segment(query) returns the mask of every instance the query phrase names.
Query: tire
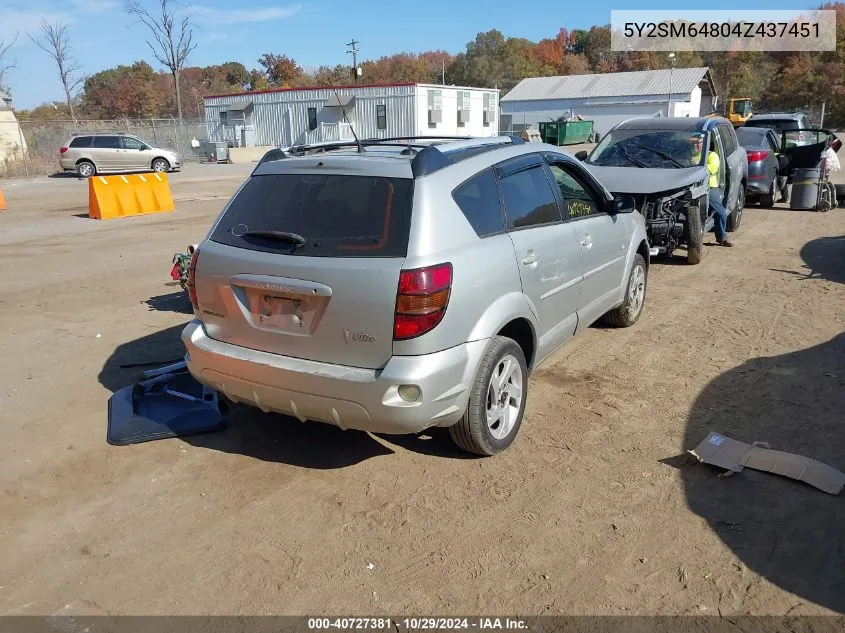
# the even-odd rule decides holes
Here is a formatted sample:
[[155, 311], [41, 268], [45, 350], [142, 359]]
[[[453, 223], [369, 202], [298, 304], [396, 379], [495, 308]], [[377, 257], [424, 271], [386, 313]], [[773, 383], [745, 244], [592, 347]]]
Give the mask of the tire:
[[[450, 435], [455, 444], [465, 451], [485, 456], [492, 456], [506, 449], [514, 440], [521, 425], [528, 393], [527, 385], [528, 373], [524, 354], [518, 344], [510, 338], [494, 336], [480, 363], [465, 412], [461, 419], [449, 429]], [[505, 406], [498, 406], [502, 398], [508, 399]], [[514, 398], [514, 387], [519, 388], [519, 396]], [[506, 380], [499, 385], [498, 381], [503, 375]]]
[[726, 232], [735, 232], [740, 226], [745, 203], [745, 185], [741, 184], [737, 199], [737, 203], [733, 212], [728, 215], [726, 226]]
[[702, 258], [704, 234], [703, 233], [703, 225], [701, 217], [701, 207], [707, 208], [707, 197], [701, 199], [697, 213], [688, 213], [687, 222], [687, 263], [691, 265], [695, 265], [699, 264]]
[[80, 161], [76, 164], [76, 172], [80, 178], [87, 178], [96, 175], [97, 171], [96, 167], [93, 163], [89, 161], [84, 160]]
[[645, 260], [640, 254], [636, 254], [630, 271], [623, 304], [617, 308], [605, 314], [602, 318], [603, 323], [616, 327], [629, 327], [635, 324], [640, 317], [643, 310], [647, 286], [647, 279], [648, 271]]
[[769, 193], [760, 197], [760, 206], [767, 208], [772, 208], [775, 203], [775, 190], [776, 192], [775, 182], [773, 181], [770, 187]]
[[154, 172], [165, 173], [170, 170], [170, 164], [166, 159], [162, 158], [157, 158], [152, 161], [151, 167]]

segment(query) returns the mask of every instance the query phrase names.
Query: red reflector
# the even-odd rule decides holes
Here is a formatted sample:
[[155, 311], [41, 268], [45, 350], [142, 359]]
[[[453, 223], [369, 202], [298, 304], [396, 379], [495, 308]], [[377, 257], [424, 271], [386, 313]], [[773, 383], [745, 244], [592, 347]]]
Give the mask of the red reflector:
[[752, 162], [764, 160], [768, 155], [768, 151], [753, 151], [747, 153], [748, 161]]
[[415, 295], [422, 294], [430, 294], [450, 287], [452, 276], [452, 269], [451, 264], [444, 264], [435, 266], [406, 271], [402, 271], [400, 276], [398, 293]]
[[199, 248], [196, 248], [192, 254], [191, 260], [186, 281], [186, 285], [191, 302], [194, 308], [199, 308], [195, 284], [195, 272], [199, 255]]
[[405, 315], [397, 314], [395, 318], [394, 329], [394, 340], [400, 340], [414, 338], [431, 330], [441, 321], [445, 313], [445, 310], [439, 310], [431, 314], [421, 315]]
[[68, 151], [69, 148], [67, 147], [61, 147], [59, 150], [61, 155]]
[[171, 278], [175, 281], [179, 281], [181, 277], [178, 263], [174, 263], [170, 273]]

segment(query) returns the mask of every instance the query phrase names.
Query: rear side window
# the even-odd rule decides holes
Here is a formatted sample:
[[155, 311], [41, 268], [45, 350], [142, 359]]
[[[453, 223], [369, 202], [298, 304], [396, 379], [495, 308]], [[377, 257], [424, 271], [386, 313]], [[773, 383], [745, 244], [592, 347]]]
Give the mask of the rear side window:
[[92, 137], [88, 136], [80, 136], [82, 137], [77, 137], [72, 140], [69, 145], [70, 148], [78, 148], [91, 147]]
[[500, 179], [500, 185], [510, 225], [512, 229], [554, 222], [561, 220], [560, 211], [549, 182], [542, 166], [536, 166], [511, 174]]
[[475, 176], [456, 188], [452, 196], [478, 236], [482, 237], [504, 231], [504, 220], [494, 174], [491, 168]]
[[120, 142], [120, 138], [117, 136], [95, 136], [92, 145], [95, 149], [96, 148], [120, 149], [121, 145]]
[[[289, 255], [320, 257], [403, 257], [407, 255], [413, 187], [413, 179], [367, 176], [283, 174], [253, 176], [235, 196], [210, 237], [212, 241], [240, 248]], [[291, 242], [250, 233], [267, 231], [293, 233], [305, 238], [305, 243], [299, 247]]]
[[734, 135], [733, 131], [730, 127], [723, 125], [717, 126], [722, 141], [722, 145], [726, 156], [730, 155], [737, 149], [737, 145], [734, 139]]

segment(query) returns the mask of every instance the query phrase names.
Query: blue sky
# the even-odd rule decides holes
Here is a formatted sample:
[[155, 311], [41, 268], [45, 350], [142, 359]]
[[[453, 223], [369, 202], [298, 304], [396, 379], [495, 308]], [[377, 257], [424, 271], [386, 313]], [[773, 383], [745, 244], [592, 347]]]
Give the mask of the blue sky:
[[[559, 27], [580, 28], [610, 22], [610, 9], [662, 9], [679, 8], [677, 1], [609, 2], [602, 0], [574, 5], [546, 0], [424, 0], [418, 3], [405, 0], [359, 0], [355, 2], [336, 0], [189, 0], [194, 14], [196, 48], [187, 65], [205, 65], [233, 60], [254, 68], [262, 52], [286, 53], [304, 67], [351, 62], [345, 46], [353, 37], [360, 42], [360, 60], [403, 51], [442, 49], [457, 54], [479, 32], [497, 28], [508, 36], [526, 37], [535, 40], [553, 36]], [[125, 0], [0, 0], [0, 41], [7, 42], [21, 33], [9, 56], [17, 66], [6, 74], [16, 108], [29, 108], [45, 101], [63, 98], [54, 63], [28, 40], [25, 33], [36, 31], [41, 17], [68, 23], [75, 55], [86, 74], [142, 59], [157, 67], [145, 42], [145, 30], [123, 11]], [[742, 4], [745, 9], [801, 9], [817, 3], [775, 0], [745, 0]], [[736, 1], [708, 1], [707, 9], [736, 9]], [[157, 0], [144, 0], [151, 8]]]

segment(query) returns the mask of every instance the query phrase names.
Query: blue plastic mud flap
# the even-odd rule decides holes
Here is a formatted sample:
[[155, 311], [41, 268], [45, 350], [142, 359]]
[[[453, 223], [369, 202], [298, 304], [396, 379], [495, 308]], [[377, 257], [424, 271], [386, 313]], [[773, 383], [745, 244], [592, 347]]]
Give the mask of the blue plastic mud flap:
[[107, 442], [112, 445], [127, 445], [168, 438], [179, 437], [215, 431], [223, 426], [223, 417], [220, 411], [217, 392], [206, 387], [195, 380], [185, 368], [181, 367], [166, 373], [162, 373], [119, 390], [112, 395], [108, 404]]

